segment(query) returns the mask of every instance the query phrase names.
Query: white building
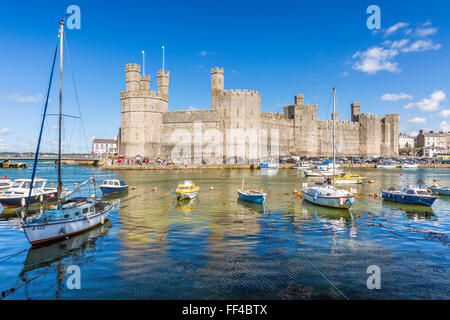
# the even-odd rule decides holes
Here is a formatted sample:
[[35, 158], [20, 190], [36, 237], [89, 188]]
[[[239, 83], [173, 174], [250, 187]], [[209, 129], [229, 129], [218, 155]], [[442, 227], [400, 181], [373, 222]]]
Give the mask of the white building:
[[412, 148], [414, 147], [414, 137], [412, 137], [406, 134], [400, 133], [399, 138], [399, 149], [403, 149], [407, 147]]
[[429, 147], [425, 147], [420, 151], [420, 155], [424, 157], [430, 158], [434, 157], [438, 154], [443, 153], [445, 153], [445, 148], [441, 147], [427, 146]]
[[115, 139], [97, 139], [93, 136], [92, 143], [92, 153], [99, 155], [110, 154], [114, 154], [118, 152], [117, 147], [117, 140]]

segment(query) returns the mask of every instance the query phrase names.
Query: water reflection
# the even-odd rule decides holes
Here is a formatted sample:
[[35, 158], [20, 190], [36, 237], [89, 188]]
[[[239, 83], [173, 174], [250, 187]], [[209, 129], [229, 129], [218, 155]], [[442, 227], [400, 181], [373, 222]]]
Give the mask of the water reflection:
[[404, 212], [407, 218], [413, 220], [438, 220], [437, 216], [436, 216], [432, 207], [414, 205], [410, 204], [405, 204], [387, 201], [382, 201], [383, 208], [391, 210], [395, 210]]
[[195, 211], [197, 203], [198, 203], [200, 199], [198, 196], [191, 199], [189, 199], [177, 200], [176, 204], [176, 208], [179, 212], [186, 213], [191, 213]]
[[111, 220], [107, 219], [104, 224], [98, 227], [67, 239], [39, 246], [34, 246], [29, 249], [21, 271], [18, 278], [23, 282], [15, 285], [18, 287], [24, 286], [25, 298], [31, 298], [28, 288], [31, 282], [43, 275], [54, 270], [56, 271], [55, 279], [56, 289], [53, 296], [57, 299], [65, 288], [63, 280], [67, 275], [66, 270], [69, 265], [75, 265], [79, 266], [91, 262], [95, 262], [94, 255], [98, 247], [98, 239], [102, 237], [108, 233], [112, 226]]

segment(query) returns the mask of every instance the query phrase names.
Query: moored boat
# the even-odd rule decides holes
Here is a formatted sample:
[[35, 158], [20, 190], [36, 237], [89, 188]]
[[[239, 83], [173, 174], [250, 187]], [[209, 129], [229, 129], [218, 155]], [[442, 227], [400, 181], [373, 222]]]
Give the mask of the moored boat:
[[186, 181], [181, 181], [178, 186], [174, 191], [173, 193], [176, 194], [177, 199], [191, 199], [198, 196], [199, 194], [199, 190], [200, 188], [193, 183], [193, 182], [189, 180], [184, 180]]
[[101, 190], [104, 195], [110, 195], [117, 194], [128, 191], [128, 186], [124, 181], [115, 179], [111, 179], [107, 180], [104, 180], [102, 185], [100, 187]]
[[392, 187], [388, 190], [382, 190], [382, 198], [385, 200], [403, 203], [410, 204], [418, 205], [431, 206], [437, 198], [437, 197], [430, 194], [427, 189], [422, 188], [411, 185], [401, 190], [396, 190]]
[[278, 164], [271, 162], [261, 162], [259, 165], [260, 170], [261, 168], [272, 169], [276, 169], [278, 168]]
[[311, 168], [311, 164], [308, 162], [302, 162], [298, 164], [297, 164], [292, 167], [292, 169], [302, 170], [303, 169], [307, 169]]
[[325, 177], [336, 176], [342, 174], [342, 171], [337, 169], [307, 169], [305, 170], [304, 171], [304, 175], [307, 177]]
[[[345, 209], [349, 209], [356, 201], [354, 193], [343, 189], [339, 189], [335, 187], [335, 177], [337, 173], [337, 166], [335, 160], [335, 129], [336, 121], [334, 116], [333, 118], [332, 146], [333, 153], [331, 166], [332, 167], [326, 170], [316, 170], [319, 171], [331, 171], [332, 178], [329, 178], [333, 185], [323, 184], [309, 187], [304, 182], [301, 192], [304, 199], [309, 202], [317, 205], [334, 208]], [[335, 87], [333, 87], [333, 114], [335, 114]], [[330, 166], [330, 162], [325, 165]]]
[[429, 187], [432, 192], [437, 194], [439, 195], [443, 195], [450, 196], [450, 187], [442, 187], [436, 184], [433, 185]]
[[355, 195], [351, 192], [346, 190], [334, 188], [333, 186], [327, 185], [320, 186], [304, 187], [301, 192], [304, 199], [309, 202], [317, 205], [335, 208], [345, 209], [349, 209], [355, 202]]
[[104, 223], [110, 212], [112, 204], [108, 202], [91, 201], [84, 198], [79, 198], [70, 200], [66, 203], [44, 212], [37, 217], [23, 223], [22, 227], [29, 242], [33, 245], [45, 242], [66, 238], [93, 228]]
[[13, 181], [12, 181], [5, 176], [1, 178], [0, 179], [0, 193], [1, 193], [7, 190], [13, 185]]
[[48, 181], [47, 179], [43, 179], [36, 177], [34, 180], [32, 189], [30, 187], [31, 179], [21, 179], [15, 180], [12, 186], [7, 190], [0, 194], [0, 203], [4, 208], [25, 207], [29, 198], [29, 205], [43, 204], [47, 202], [56, 201], [57, 199], [58, 192], [57, 188], [47, 187]]
[[[31, 179], [25, 179], [24, 183], [28, 183], [29, 190], [26, 205], [27, 212], [33, 200], [33, 191], [39, 190], [37, 184], [41, 183], [40, 188], [44, 188], [45, 184], [42, 183], [46, 179], [40, 179], [35, 177], [38, 162], [40, 146], [44, 127], [52, 81], [54, 68], [58, 49], [60, 54], [60, 77], [59, 100], [58, 153], [57, 170], [58, 182], [57, 187], [50, 196], [53, 196], [58, 203], [49, 210], [42, 212], [39, 216], [28, 220], [26, 219], [27, 215], [24, 215], [25, 220], [22, 221], [22, 228], [27, 238], [32, 245], [64, 238], [77, 234], [103, 224], [113, 206], [111, 202], [92, 200], [87, 200], [87, 198], [78, 198], [66, 200], [69, 196], [94, 179], [93, 176], [70, 191], [63, 187], [62, 179], [61, 161], [62, 151], [62, 130], [61, 126], [62, 122], [62, 82], [63, 69], [64, 19], [60, 21], [59, 35], [59, 47], [56, 47], [53, 60], [52, 70], [48, 87], [36, 150]], [[21, 203], [26, 202], [21, 199]]]
[[418, 168], [419, 166], [419, 164], [412, 162], [406, 162], [401, 164], [401, 168]]
[[335, 178], [334, 183], [337, 184], [359, 184], [363, 183], [364, 179], [366, 179], [368, 178], [357, 174], [349, 173], [345, 174], [343, 174], [340, 176]]
[[261, 191], [249, 190], [237, 190], [238, 195], [241, 200], [249, 202], [258, 203], [264, 203], [266, 198], [267, 194]]
[[394, 169], [397, 168], [397, 165], [394, 163], [390, 161], [382, 161], [376, 164], [376, 168], [390, 169]]

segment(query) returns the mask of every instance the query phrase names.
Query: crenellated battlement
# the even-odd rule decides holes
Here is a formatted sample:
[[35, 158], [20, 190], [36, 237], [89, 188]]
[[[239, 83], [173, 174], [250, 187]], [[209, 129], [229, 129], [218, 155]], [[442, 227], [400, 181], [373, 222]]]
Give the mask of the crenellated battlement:
[[359, 121], [361, 122], [362, 120], [375, 121], [381, 121], [381, 119], [379, 115], [377, 115], [369, 113], [362, 113], [360, 114], [359, 115]]
[[251, 96], [260, 97], [260, 93], [256, 91], [252, 90], [242, 89], [244, 90], [238, 89], [226, 89], [228, 90], [223, 90], [217, 93], [219, 95], [227, 96], [227, 97], [231, 96], [240, 97], [247, 96]]
[[[336, 128], [338, 130], [346, 130], [344, 131], [353, 130], [359, 130], [360, 126], [361, 125], [357, 122], [347, 121], [343, 120], [339, 120], [335, 122]], [[318, 120], [318, 125], [323, 127], [332, 128], [333, 124], [333, 120], [329, 120], [328, 119], [324, 120]]]
[[216, 68], [212, 68], [211, 71], [212, 75], [214, 73], [219, 73], [224, 74], [224, 70], [223, 68], [215, 67]]
[[278, 113], [280, 112], [275, 113], [267, 112], [262, 112], [261, 115], [261, 121], [273, 121], [279, 123], [280, 125], [284, 125], [288, 126], [293, 125], [294, 121], [290, 119], [287, 119], [284, 114]]
[[128, 63], [130, 64], [126, 64], [126, 72], [132, 71], [136, 71], [140, 73], [141, 71], [141, 67], [140, 65], [135, 63], [136, 64]]
[[199, 110], [186, 110], [172, 111], [166, 112], [163, 116], [163, 123], [183, 123], [204, 122], [217, 122], [221, 120], [221, 112], [216, 110], [211, 110], [201, 109]]

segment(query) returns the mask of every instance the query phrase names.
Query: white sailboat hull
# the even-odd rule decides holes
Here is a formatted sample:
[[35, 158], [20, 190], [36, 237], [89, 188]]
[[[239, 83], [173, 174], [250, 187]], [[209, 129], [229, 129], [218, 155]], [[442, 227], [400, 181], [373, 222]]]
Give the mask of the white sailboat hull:
[[337, 184], [361, 184], [363, 181], [360, 179], [343, 179], [341, 180], [335, 180], [334, 183]]
[[93, 228], [103, 223], [109, 215], [112, 205], [110, 204], [101, 211], [76, 220], [56, 221], [40, 224], [34, 224], [22, 227], [26, 236], [31, 244], [36, 244], [64, 238], [80, 233]]
[[344, 209], [348, 209], [350, 208], [352, 204], [348, 201], [346, 197], [320, 197], [320, 196], [315, 199], [314, 200], [314, 195], [308, 193], [304, 191], [302, 191], [302, 195], [305, 200], [311, 203], [322, 206], [336, 208]]

